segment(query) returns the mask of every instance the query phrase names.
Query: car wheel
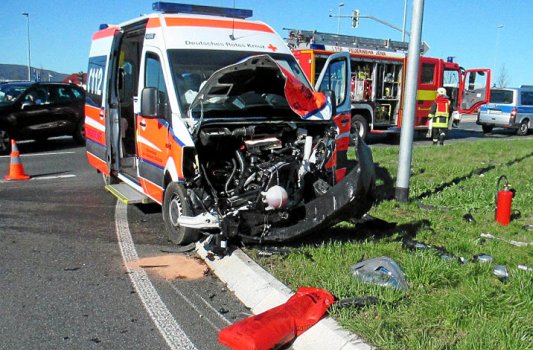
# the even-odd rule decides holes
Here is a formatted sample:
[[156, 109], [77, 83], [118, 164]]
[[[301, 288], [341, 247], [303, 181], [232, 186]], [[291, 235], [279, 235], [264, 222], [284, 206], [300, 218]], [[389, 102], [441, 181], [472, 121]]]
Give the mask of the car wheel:
[[489, 133], [491, 133], [493, 129], [493, 126], [491, 125], [482, 125], [482, 129], [484, 134]]
[[10, 138], [7, 132], [2, 130], [0, 130], [0, 154], [6, 154], [10, 152]]
[[184, 245], [198, 240], [200, 236], [200, 231], [187, 227], [179, 226], [178, 219], [181, 215], [190, 216], [194, 215], [190, 202], [186, 193], [186, 190], [182, 184], [176, 182], [172, 182], [167, 187], [165, 191], [163, 205], [163, 218], [168, 235], [169, 240], [178, 245]]
[[351, 124], [351, 128], [350, 132], [353, 136], [352, 135], [352, 140], [355, 139], [355, 134], [359, 134], [358, 135], [362, 140], [366, 140], [366, 139], [368, 132], [368, 123], [366, 119], [361, 115], [360, 114], [356, 114], [352, 116]]
[[516, 133], [520, 136], [524, 136], [528, 134], [529, 122], [529, 120], [525, 119], [523, 119]]
[[78, 123], [76, 127], [76, 129], [73, 135], [73, 138], [76, 143], [80, 145], [84, 145], [85, 143], [85, 128], [84, 121], [82, 118]]

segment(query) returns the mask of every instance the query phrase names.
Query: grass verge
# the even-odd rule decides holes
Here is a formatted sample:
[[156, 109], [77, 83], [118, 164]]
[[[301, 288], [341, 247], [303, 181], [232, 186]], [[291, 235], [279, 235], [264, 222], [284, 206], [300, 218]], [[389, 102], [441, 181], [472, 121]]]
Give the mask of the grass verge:
[[[261, 265], [294, 290], [301, 286], [311, 286], [327, 289], [339, 298], [375, 296], [382, 300], [381, 304], [360, 308], [332, 308], [329, 313], [347, 329], [360, 335], [368, 342], [381, 349], [533, 349], [533, 272], [520, 270], [517, 265], [532, 266], [533, 246], [518, 247], [501, 240], [481, 239], [480, 233], [489, 233], [509, 240], [533, 242], [533, 232], [525, 229], [524, 225], [533, 225], [533, 139], [512, 141], [502, 140], [489, 140], [448, 144], [444, 147], [418, 146], [414, 148], [409, 203], [402, 204], [390, 199], [397, 171], [398, 147], [373, 147], [373, 153], [380, 178], [377, 183], [381, 201], [373, 207], [370, 214], [377, 218], [396, 223], [394, 228], [378, 228], [344, 222], [331, 229], [324, 237], [313, 237], [283, 255], [261, 256], [254, 250], [248, 251]], [[349, 268], [360, 260], [388, 255], [401, 266], [411, 287], [405, 292], [363, 283], [351, 276]], [[497, 179], [504, 173], [517, 194], [512, 203], [517, 217], [508, 226], [503, 227], [494, 222], [494, 200]], [[433, 250], [408, 251], [402, 247], [402, 238], [408, 236], [432, 246], [444, 247], [451, 256], [468, 258], [468, 263], [462, 264], [456, 259], [445, 260]], [[511, 276], [507, 282], [502, 282], [491, 273], [495, 265], [505, 265]], [[482, 253], [493, 255], [493, 262], [484, 264], [472, 261], [472, 257]], [[468, 222], [462, 216], [468, 212], [477, 222]]]

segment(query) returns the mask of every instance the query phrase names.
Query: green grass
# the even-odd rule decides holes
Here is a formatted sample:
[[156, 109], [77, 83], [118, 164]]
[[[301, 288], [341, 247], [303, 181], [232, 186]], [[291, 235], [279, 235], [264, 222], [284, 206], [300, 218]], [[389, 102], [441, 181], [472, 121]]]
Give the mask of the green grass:
[[[517, 269], [518, 264], [533, 266], [533, 246], [517, 247], [502, 241], [478, 239], [481, 232], [489, 233], [504, 238], [528, 242], [533, 241], [533, 233], [524, 229], [524, 225], [533, 225], [533, 139], [516, 141], [494, 140], [448, 144], [443, 148], [428, 146], [414, 147], [409, 203], [400, 203], [386, 198], [393, 192], [397, 170], [398, 147], [373, 147], [374, 160], [382, 170], [378, 185], [381, 201], [369, 212], [372, 216], [398, 224], [398, 230], [371, 230], [345, 222], [328, 231], [328, 236], [312, 238], [291, 251], [287, 256], [257, 257], [254, 250], [248, 251], [264, 267], [294, 290], [301, 286], [311, 286], [323, 288], [342, 298], [373, 295], [382, 300], [381, 304], [360, 308], [332, 308], [329, 314], [346, 328], [362, 336], [365, 340], [381, 349], [533, 349], [533, 272]], [[403, 292], [359, 282], [350, 275], [350, 267], [361, 260], [386, 255], [397, 261], [405, 273], [410, 287], [408, 291]], [[497, 179], [502, 174], [506, 175], [517, 194], [513, 201], [513, 210], [520, 211], [520, 216], [504, 227], [494, 222], [494, 197]], [[450, 254], [471, 259], [475, 254], [485, 253], [494, 256], [493, 264], [482, 264], [470, 261], [464, 265], [455, 260], [444, 260], [432, 251], [409, 251], [402, 248], [401, 237], [406, 234], [414, 235], [416, 240], [435, 246], [445, 247]], [[500, 282], [491, 272], [496, 264], [506, 266], [511, 276], [507, 283]], [[469, 211], [477, 223], [469, 223], [462, 218]]]

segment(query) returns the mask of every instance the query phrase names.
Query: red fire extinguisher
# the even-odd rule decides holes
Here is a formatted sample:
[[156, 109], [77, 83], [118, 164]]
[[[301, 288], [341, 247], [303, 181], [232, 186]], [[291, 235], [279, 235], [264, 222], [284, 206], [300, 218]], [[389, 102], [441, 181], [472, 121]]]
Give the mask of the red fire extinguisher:
[[[495, 218], [497, 222], [504, 226], [508, 225], [510, 221], [511, 217], [511, 212], [512, 200], [514, 196], [515, 191], [509, 188], [508, 178], [504, 175], [503, 175], [498, 178], [497, 182], [496, 193], [496, 203]], [[500, 186], [501, 179], [506, 179], [502, 190], [499, 190]]]

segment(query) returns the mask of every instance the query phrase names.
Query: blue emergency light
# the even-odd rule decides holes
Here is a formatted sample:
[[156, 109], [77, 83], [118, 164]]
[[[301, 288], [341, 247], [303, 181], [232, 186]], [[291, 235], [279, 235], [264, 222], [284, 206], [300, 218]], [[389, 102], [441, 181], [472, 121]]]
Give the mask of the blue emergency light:
[[154, 11], [158, 11], [163, 13], [172, 14], [182, 13], [187, 14], [213, 15], [234, 18], [245, 19], [253, 16], [253, 11], [245, 9], [230, 8], [207, 6], [186, 4], [163, 2], [154, 2], [152, 8]]

